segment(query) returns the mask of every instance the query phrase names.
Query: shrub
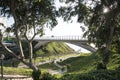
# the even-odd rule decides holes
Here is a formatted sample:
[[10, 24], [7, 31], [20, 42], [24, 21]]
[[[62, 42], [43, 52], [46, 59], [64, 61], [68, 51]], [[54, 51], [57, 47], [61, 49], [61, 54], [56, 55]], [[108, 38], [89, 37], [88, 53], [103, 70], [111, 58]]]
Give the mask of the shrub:
[[57, 80], [57, 78], [56, 78], [50, 74], [48, 73], [44, 73], [43, 75], [42, 73], [40, 80]]
[[99, 70], [92, 72], [84, 74], [76, 74], [78, 75], [70, 74], [65, 75], [61, 78], [59, 79], [61, 80], [119, 80], [120, 74], [120, 70], [118, 69], [116, 70]]
[[40, 79], [41, 71], [39, 69], [38, 71], [34, 71], [32, 72], [32, 76], [33, 80], [39, 80]]
[[94, 76], [87, 74], [89, 75], [86, 74], [84, 75], [79, 75], [73, 78], [72, 80], [98, 80], [94, 78]]
[[62, 76], [59, 80], [71, 80], [74, 76], [75, 75], [66, 74]]

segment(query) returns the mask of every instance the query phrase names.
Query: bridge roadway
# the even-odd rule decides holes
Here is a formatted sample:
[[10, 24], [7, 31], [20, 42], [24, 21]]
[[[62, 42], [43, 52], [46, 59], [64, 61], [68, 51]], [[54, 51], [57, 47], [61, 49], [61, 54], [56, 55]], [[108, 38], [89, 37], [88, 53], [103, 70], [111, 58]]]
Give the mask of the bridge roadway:
[[64, 42], [65, 42], [73, 44], [81, 47], [87, 50], [92, 52], [96, 52], [96, 49], [90, 45], [88, 44], [88, 40], [84, 38], [82, 38], [79, 36], [46, 36], [48, 37], [43, 37], [34, 39], [34, 41], [35, 41], [39, 42], [33, 47], [36, 48], [37, 48], [50, 42], [54, 41], [61, 42], [59, 41]]

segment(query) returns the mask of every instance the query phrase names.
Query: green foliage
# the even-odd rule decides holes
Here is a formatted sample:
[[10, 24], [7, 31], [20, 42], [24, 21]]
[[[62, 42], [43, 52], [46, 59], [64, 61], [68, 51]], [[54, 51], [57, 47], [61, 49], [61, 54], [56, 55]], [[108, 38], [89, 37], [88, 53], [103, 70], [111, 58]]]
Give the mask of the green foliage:
[[40, 79], [41, 71], [39, 70], [35, 71], [34, 72], [33, 70], [32, 75], [33, 80], [39, 80]]
[[54, 77], [56, 76], [52, 76], [52, 75], [48, 73], [44, 73], [43, 75], [42, 73], [40, 80], [56, 80], [58, 79]]
[[21, 68], [9, 67], [5, 67], [3, 68], [4, 72], [4, 75], [17, 75], [15, 74], [22, 75], [31, 76], [32, 70], [31, 69], [27, 69], [23, 68], [25, 69]]
[[66, 74], [62, 76], [59, 80], [71, 80], [74, 76], [75, 75]]
[[40, 48], [37, 52], [36, 50], [36, 55], [39, 56], [46, 56], [57, 55], [57, 56], [65, 54], [73, 53], [75, 51], [72, 49], [64, 43], [62, 42], [51, 42], [46, 45], [42, 47], [41, 46], [41, 50]]
[[[110, 62], [108, 64], [108, 70], [97, 70], [95, 69], [97, 66], [98, 61], [100, 60], [96, 54], [82, 54], [78, 57], [76, 57], [70, 58], [64, 61], [59, 63], [59, 64], [63, 65], [66, 64], [66, 66], [69, 62], [70, 68], [68, 69], [68, 73], [64, 75], [60, 78], [58, 79], [54, 76], [51, 75], [47, 73], [43, 74], [41, 74], [40, 80], [119, 80], [120, 74], [119, 76], [120, 72], [120, 56], [119, 54], [115, 54], [111, 55], [110, 60]], [[19, 74], [30, 75], [32, 72], [32, 70], [19, 68], [11, 68], [5, 67], [4, 72], [6, 74]], [[46, 69], [44, 68], [45, 66], [48, 71], [48, 68], [53, 69], [51, 68], [55, 69], [55, 70], [58, 68], [53, 68], [54, 66], [51, 64], [47, 64], [43, 66], [42, 65], [39, 67], [41, 68], [41, 66], [43, 67], [42, 69]]]
[[46, 63], [48, 64], [40, 65], [37, 67], [41, 69], [46, 69], [46, 70], [50, 69], [57, 70], [59, 68], [57, 67], [51, 63]]
[[[32, 61], [33, 57], [33, 49], [32, 42], [34, 39], [36, 35], [38, 35], [42, 36], [44, 33], [44, 27], [52, 28], [57, 25], [57, 19], [56, 19], [58, 15], [56, 15], [56, 11], [57, 12], [54, 4], [54, 0], [0, 0], [0, 16], [9, 17], [7, 18], [12, 17], [14, 22], [12, 26], [11, 24], [11, 28], [5, 30], [8, 32], [12, 31], [11, 30], [15, 33], [12, 33], [15, 35], [17, 46], [18, 44], [19, 54], [20, 55], [18, 58], [17, 52], [12, 50], [13, 49], [7, 48], [5, 49], [14, 57], [24, 63], [30, 68], [36, 71], [37, 69], [35, 65], [34, 65]], [[26, 44], [21, 44], [21, 37], [22, 39], [24, 38], [28, 43]], [[22, 60], [26, 57], [27, 59], [29, 56], [29, 61]], [[0, 36], [2, 37], [1, 40], [6, 36]], [[23, 46], [25, 47], [23, 51]], [[0, 41], [1, 43], [2, 45], [2, 41]], [[7, 46], [3, 46], [4, 48]], [[28, 44], [28, 46], [26, 45]], [[32, 66], [33, 65], [35, 66]]]
[[110, 60], [108, 64], [108, 69], [114, 70], [118, 68], [119, 66], [120, 68], [120, 54], [112, 54], [110, 58]]
[[100, 69], [107, 69], [106, 66], [105, 67], [103, 63], [98, 63], [97, 67], [98, 71]]
[[[94, 43], [97, 48], [99, 49], [103, 47], [105, 47], [105, 50], [100, 54], [103, 54], [102, 59], [103, 62], [102, 63], [106, 66], [109, 60], [109, 51], [113, 51], [112, 50], [117, 53], [119, 53], [120, 52], [119, 47], [120, 49], [120, 38], [119, 40], [120, 32], [120, 25], [119, 27], [120, 19], [119, 17], [120, 13], [120, 1], [118, 0], [94, 0], [90, 1], [84, 0], [65, 0], [60, 2], [64, 2], [69, 6], [67, 6], [60, 8], [60, 12], [63, 17], [65, 21], [68, 21], [72, 19], [72, 17], [77, 16], [77, 21], [81, 23], [81, 22], [85, 24], [87, 26], [87, 30], [84, 34], [84, 37], [88, 37], [87, 38], [90, 43]], [[105, 9], [109, 10], [106, 12], [104, 12]], [[81, 28], [83, 28], [82, 26]], [[84, 29], [83, 30], [84, 32]]]
[[[68, 21], [71, 20], [73, 16], [73, 17], [77, 15], [78, 16], [77, 21], [81, 23], [81, 22], [88, 22], [86, 20], [90, 11], [89, 11], [89, 8], [85, 4], [83, 4], [84, 0], [64, 0], [63, 2], [65, 2], [66, 4], [71, 4], [71, 5], [69, 5], [65, 7], [62, 7], [59, 10], [60, 15], [62, 15], [62, 17], [64, 18], [64, 21]], [[74, 4], [74, 6], [72, 4]], [[71, 4], [71, 3], [73, 3]]]
[[71, 74], [73, 75], [69, 74], [65, 75], [59, 80], [119, 80], [120, 75], [119, 77], [120, 71], [116, 70], [115, 71], [105, 70], [98, 70], [93, 72], [82, 74], [76, 74], [78, 75]]
[[88, 73], [86, 72], [92, 71], [96, 69], [97, 63], [99, 60], [98, 56], [95, 54], [83, 54], [77, 57], [72, 57], [66, 60], [63, 60], [65, 61], [58, 63], [61, 65], [65, 65], [69, 64], [70, 66], [69, 70], [68, 68], [68, 73], [77, 74], [84, 73]]

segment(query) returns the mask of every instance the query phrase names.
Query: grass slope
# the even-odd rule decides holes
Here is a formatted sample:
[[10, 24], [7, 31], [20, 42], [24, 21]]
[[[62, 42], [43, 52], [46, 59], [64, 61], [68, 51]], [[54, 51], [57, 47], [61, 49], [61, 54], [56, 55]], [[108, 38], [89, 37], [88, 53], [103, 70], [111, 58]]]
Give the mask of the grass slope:
[[[94, 71], [96, 71], [96, 68], [99, 61], [100, 63], [100, 59], [96, 54], [92, 54], [91, 53], [87, 54], [81, 54], [80, 56], [76, 57], [72, 57], [65, 60], [61, 62], [59, 62], [59, 64], [65, 66], [63, 65], [68, 65], [69, 63], [70, 67], [71, 68], [69, 68], [67, 73], [74, 74], [79, 74], [88, 73]], [[120, 65], [120, 55], [118, 54], [113, 54], [111, 57], [109, 62], [107, 66], [109, 70], [116, 70]], [[55, 65], [51, 64], [45, 64], [38, 67], [41, 67], [39, 68], [46, 69], [51, 69], [55, 70], [56, 69], [57, 70], [58, 69]]]
[[75, 74], [85, 73], [90, 71], [95, 70], [97, 62], [98, 62], [98, 57], [94, 54], [83, 54], [77, 57], [72, 57], [60, 63], [62, 65], [70, 64], [68, 65], [70, 65], [70, 69], [68, 69], [68, 73]]
[[[64, 43], [62, 42], [51, 42], [41, 48], [37, 51], [37, 57], [40, 57], [36, 59], [36, 63], [44, 60], [48, 60], [49, 59], [48, 56], [52, 56], [50, 58], [56, 57], [56, 55], [64, 55], [68, 54], [72, 52], [74, 52], [74, 50]], [[14, 58], [12, 58], [8, 60], [4, 60], [4, 67], [5, 65], [4, 69], [5, 67], [4, 72], [6, 74], [25, 74], [23, 73], [30, 74], [25, 72], [27, 71], [30, 72], [32, 71], [28, 69], [23, 69], [22, 71], [22, 68], [15, 68], [19, 65], [24, 65], [22, 64], [17, 60]], [[27, 48], [27, 44], [28, 43], [24, 42], [24, 48], [26, 53], [27, 53], [26, 48]], [[4, 54], [6, 52], [4, 51], [0, 51], [0, 52]], [[5, 56], [9, 57], [9, 56], [7, 53]], [[46, 56], [43, 58], [41, 58], [41, 56]], [[13, 65], [14, 62], [14, 67]], [[53, 67], [52, 65], [51, 67]], [[43, 53], [45, 54], [42, 54]]]
[[[99, 58], [98, 59], [97, 55], [89, 53], [87, 54], [79, 54], [77, 55], [81, 55], [76, 57], [71, 57], [61, 62], [58, 63], [63, 66], [67, 65], [71, 65], [70, 66], [67, 73], [73, 74], [77, 74], [86, 73], [90, 71], [92, 71], [96, 69], [96, 66], [98, 62]], [[57, 70], [58, 68], [53, 64], [46, 64], [38, 66], [43, 69], [50, 69]]]
[[51, 42], [43, 46], [37, 51], [36, 52], [37, 57], [38, 56], [42, 56], [40, 55], [44, 56], [48, 56], [49, 54], [49, 56], [54, 55], [61, 55], [71, 53], [75, 52], [74, 51], [74, 50], [64, 43], [62, 42]]

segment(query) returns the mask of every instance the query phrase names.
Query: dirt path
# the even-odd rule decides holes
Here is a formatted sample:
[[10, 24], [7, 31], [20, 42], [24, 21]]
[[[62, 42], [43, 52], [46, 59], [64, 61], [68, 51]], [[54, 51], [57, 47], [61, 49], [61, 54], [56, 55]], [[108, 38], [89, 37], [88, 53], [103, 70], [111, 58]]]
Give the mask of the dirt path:
[[[71, 57], [76, 57], [80, 55], [77, 54], [75, 55], [68, 56], [62, 57], [60, 57], [54, 61], [60, 61], [61, 58], [62, 61], [67, 59]], [[48, 60], [44, 62], [41, 62], [35, 63], [36, 66], [41, 65], [48, 63], [50, 63], [54, 60]], [[23, 64], [24, 65], [17, 66], [20, 68], [26, 68], [27, 66]]]
[[[3, 79], [6, 80], [34, 80], [31, 78], [26, 76], [20, 75], [3, 75]], [[0, 76], [1, 76], [1, 75], [0, 74]]]

